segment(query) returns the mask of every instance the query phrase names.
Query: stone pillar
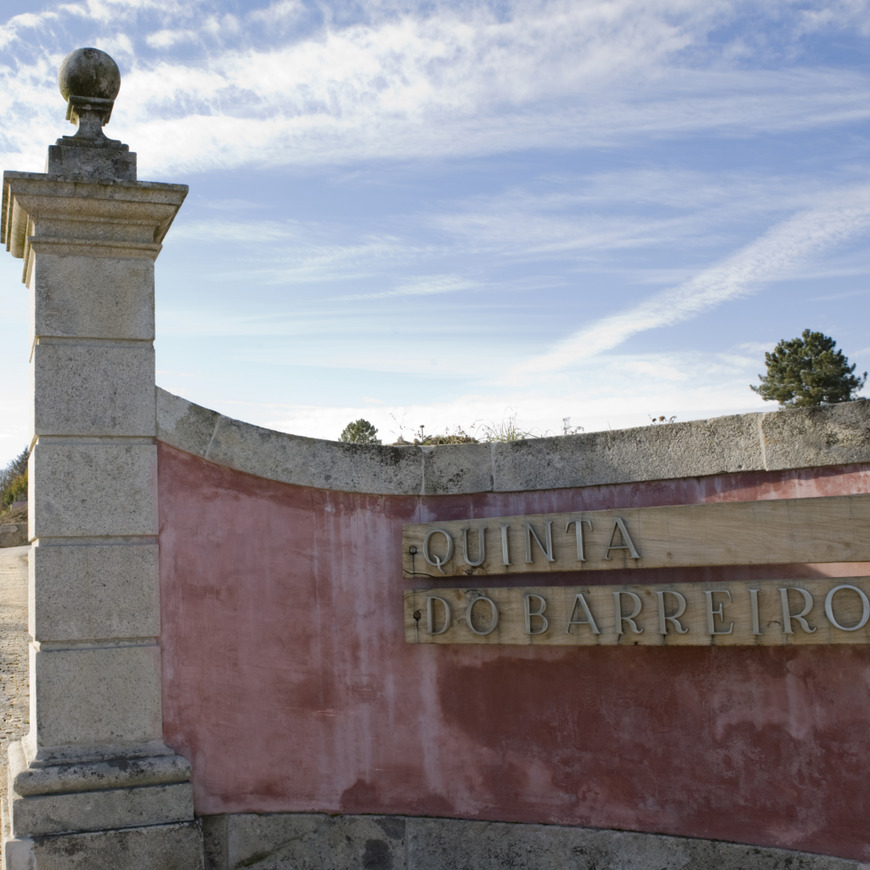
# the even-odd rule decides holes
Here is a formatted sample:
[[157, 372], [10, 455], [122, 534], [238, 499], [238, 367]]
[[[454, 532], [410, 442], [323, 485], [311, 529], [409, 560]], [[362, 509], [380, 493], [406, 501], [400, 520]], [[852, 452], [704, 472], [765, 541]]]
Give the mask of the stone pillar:
[[24, 260], [24, 281], [32, 295], [32, 352], [33, 438], [29, 472], [30, 537], [29, 622], [30, 646], [30, 733], [10, 750], [10, 778], [4, 849], [7, 870], [56, 870], [71, 868], [190, 870], [202, 867], [201, 832], [194, 818], [189, 763], [166, 747], [162, 740], [159, 589], [156, 499], [156, 424], [154, 362], [154, 264], [164, 237], [187, 192], [187, 186], [137, 182], [135, 154], [102, 134], [121, 80], [113, 60], [95, 49], [81, 49], [64, 60], [59, 81], [78, 132], [50, 147], [46, 174], [6, 172], [3, 185], [2, 234], [8, 251]]

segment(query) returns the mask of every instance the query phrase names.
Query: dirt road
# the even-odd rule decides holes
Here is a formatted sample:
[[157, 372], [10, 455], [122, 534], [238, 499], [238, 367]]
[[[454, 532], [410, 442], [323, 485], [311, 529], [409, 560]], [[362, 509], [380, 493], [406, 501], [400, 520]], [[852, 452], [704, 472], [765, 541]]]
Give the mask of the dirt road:
[[0, 714], [0, 782], [5, 790], [7, 762], [6, 746], [10, 742], [21, 737], [29, 728], [27, 619], [27, 560], [29, 547], [0, 548]]

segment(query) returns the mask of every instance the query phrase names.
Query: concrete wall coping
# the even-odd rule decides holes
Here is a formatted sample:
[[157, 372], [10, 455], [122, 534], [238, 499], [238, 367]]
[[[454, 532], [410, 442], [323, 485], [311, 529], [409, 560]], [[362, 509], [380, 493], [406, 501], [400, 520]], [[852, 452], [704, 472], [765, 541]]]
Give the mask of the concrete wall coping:
[[385, 446], [349, 444], [286, 434], [232, 419], [157, 388], [158, 441], [218, 464], [271, 480], [337, 491], [392, 495], [447, 495], [486, 492], [517, 492], [705, 476], [745, 471], [773, 471], [870, 462], [870, 399], [822, 407], [754, 413], [621, 430], [483, 444], [428, 446]]

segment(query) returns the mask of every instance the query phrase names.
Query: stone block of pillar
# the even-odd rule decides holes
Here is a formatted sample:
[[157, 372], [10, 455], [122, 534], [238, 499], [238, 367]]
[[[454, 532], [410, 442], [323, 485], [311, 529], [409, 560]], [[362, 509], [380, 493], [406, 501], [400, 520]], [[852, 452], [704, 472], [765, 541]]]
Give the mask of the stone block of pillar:
[[64, 762], [78, 758], [123, 754], [126, 748], [159, 743], [162, 737], [160, 694], [159, 650], [156, 644], [82, 649], [42, 645], [38, 649], [32, 645], [30, 670], [35, 688], [31, 693], [31, 721], [36, 726], [24, 740], [28, 753], [34, 760]]
[[34, 428], [44, 435], [61, 434], [67, 436], [154, 436], [154, 408], [142, 400], [154, 387], [154, 350], [150, 342], [109, 342], [105, 340], [93, 340], [86, 343], [64, 339], [44, 338], [33, 348], [34, 396]]
[[31, 538], [58, 537], [155, 536], [157, 531], [156, 506], [154, 500], [156, 489], [156, 446], [147, 439], [96, 439], [91, 440], [38, 438], [29, 460], [29, 484], [37, 497], [28, 501]]
[[[52, 250], [42, 251], [31, 272], [32, 305], [35, 335], [75, 338], [105, 338], [150, 341], [154, 340], [154, 263], [151, 257], [92, 256], [87, 253], [59, 253], [56, 245]], [[7, 180], [7, 201], [11, 195], [8, 191], [13, 182], [17, 188], [19, 179], [17, 175]]]
[[153, 540], [147, 540], [137, 545], [104, 544], [100, 541], [74, 543], [38, 540], [30, 551], [30, 587], [35, 599], [29, 602], [29, 631], [35, 642], [59, 642], [100, 635], [106, 640], [158, 636], [160, 632], [158, 566], [158, 546]]

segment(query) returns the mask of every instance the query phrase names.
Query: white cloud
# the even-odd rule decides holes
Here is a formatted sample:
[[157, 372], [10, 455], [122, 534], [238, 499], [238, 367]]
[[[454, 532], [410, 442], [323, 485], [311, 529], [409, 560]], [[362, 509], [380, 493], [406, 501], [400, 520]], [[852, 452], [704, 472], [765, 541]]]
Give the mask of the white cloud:
[[[408, 83], [409, 94], [366, 87], [352, 74], [329, 85], [327, 73], [317, 82], [318, 66], [306, 82], [292, 81], [290, 70], [299, 58], [271, 63], [261, 75], [253, 63], [246, 79], [226, 80], [218, 70], [189, 69], [165, 64], [131, 87], [117, 109], [131, 140], [145, 153], [149, 162], [176, 171], [197, 171], [234, 166], [322, 165], [354, 161], [488, 154], [531, 148], [622, 147], [643, 137], [653, 139], [715, 134], [743, 138], [760, 133], [818, 129], [870, 119], [870, 82], [854, 75], [737, 73], [711, 91], [699, 80], [695, 94], [677, 94], [662, 86], [645, 94], [606, 92], [591, 97], [578, 95], [570, 103], [505, 105], [494, 95], [489, 103], [466, 91], [435, 90], [427, 82]], [[265, 90], [258, 82], [266, 78], [276, 87]], [[140, 99], [131, 99], [134, 86]]]
[[101, 40], [101, 49], [107, 52], [117, 62], [128, 61], [133, 59], [135, 55], [135, 51], [133, 42], [129, 36], [124, 33], [118, 32], [107, 36]]
[[116, 26], [121, 27], [131, 19], [135, 20], [140, 13], [151, 11], [158, 11], [165, 20], [171, 17], [180, 17], [185, 18], [199, 13], [199, 8], [206, 4], [192, 0], [85, 0], [87, 17], [99, 23], [110, 23]]
[[162, 49], [169, 48], [179, 44], [196, 42], [198, 37], [196, 31], [188, 29], [163, 29], [146, 35], [145, 38], [146, 43], [153, 48]]
[[247, 19], [253, 22], [265, 24], [270, 27], [291, 23], [304, 12], [304, 6], [301, 0], [279, 0], [262, 9], [253, 10], [247, 14]]
[[23, 13], [9, 18], [4, 24], [0, 25], [0, 49], [18, 38], [21, 30], [35, 30], [41, 28], [46, 24], [53, 21], [58, 17], [56, 12], [47, 11], [39, 13]]
[[221, 15], [213, 15], [209, 16], [202, 21], [201, 25], [203, 32], [215, 39], [220, 41], [224, 41], [228, 38], [234, 37], [240, 30], [240, 24], [239, 20], [236, 16], [229, 13]]
[[56, 13], [48, 12], [44, 12], [39, 14], [31, 13], [23, 13], [15, 16], [9, 20], [7, 25], [16, 29], [21, 28], [35, 28], [41, 26], [44, 22], [52, 20], [57, 17]]
[[867, 36], [870, 32], [870, 3], [866, 0], [826, 0], [826, 2], [817, 2], [814, 7], [798, 10], [798, 18], [797, 31], [804, 34], [815, 34], [821, 31], [836, 29], [850, 29]]
[[[103, 45], [121, 53], [128, 66], [112, 126], [141, 156], [142, 171], [186, 172], [234, 167], [321, 164], [367, 159], [496, 153], [518, 148], [614, 146], [645, 137], [682, 136], [714, 131], [737, 136], [849, 123], [870, 117], [870, 83], [862, 75], [826, 70], [704, 69], [696, 60], [716, 26], [739, 15], [739, 4], [632, 0], [597, 3], [538, 0], [498, 7], [483, 2], [466, 8], [437, 3], [425, 12], [383, 4], [367, 7], [362, 20], [336, 24], [336, 16], [287, 36], [270, 34], [255, 42], [251, 22], [293, 16], [301, 6], [285, 2], [249, 12], [246, 19], [223, 12], [217, 2], [184, 3], [161, 0], [88, 0], [87, 15]], [[57, 65], [37, 80], [20, 81], [20, 71], [0, 67], [0, 91], [13, 88], [30, 114], [46, 125], [49, 115], [32, 94], [51, 87]], [[51, 12], [23, 18], [53, 43], [48, 23], [82, 8], [67, 4]], [[8, 155], [28, 151], [25, 129], [9, 133]], [[22, 24], [13, 19], [0, 30], [0, 40], [14, 38]], [[149, 30], [142, 26], [159, 12], [159, 27]], [[191, 46], [195, 53], [182, 60], [175, 49]], [[157, 56], [138, 50], [144, 42]]]

